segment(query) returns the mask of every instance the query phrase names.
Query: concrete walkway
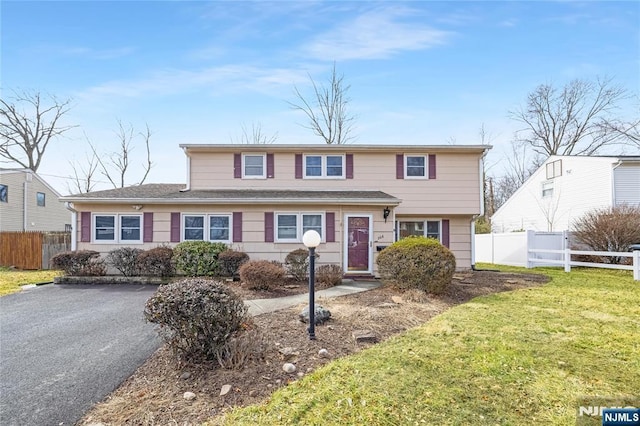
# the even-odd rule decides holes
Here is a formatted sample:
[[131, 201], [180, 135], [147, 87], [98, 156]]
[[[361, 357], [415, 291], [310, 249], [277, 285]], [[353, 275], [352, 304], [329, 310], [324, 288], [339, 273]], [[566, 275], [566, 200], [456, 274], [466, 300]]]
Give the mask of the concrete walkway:
[[[308, 292], [303, 294], [271, 299], [258, 299], [244, 301], [249, 308], [249, 314], [254, 316], [287, 308], [303, 303], [308, 303], [309, 297]], [[381, 282], [372, 280], [362, 281], [344, 280], [343, 284], [315, 292], [315, 300], [317, 304], [323, 299], [351, 294], [369, 290], [379, 287]]]

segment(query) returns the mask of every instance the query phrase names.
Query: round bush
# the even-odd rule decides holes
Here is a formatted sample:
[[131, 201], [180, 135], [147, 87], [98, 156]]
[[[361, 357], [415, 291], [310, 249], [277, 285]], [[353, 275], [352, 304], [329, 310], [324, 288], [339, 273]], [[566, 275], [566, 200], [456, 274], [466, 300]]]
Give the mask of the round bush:
[[153, 276], [168, 277], [175, 275], [175, 269], [172, 262], [173, 250], [170, 246], [159, 246], [145, 251], [138, 255], [138, 263], [143, 275]]
[[188, 278], [171, 284], [160, 286], [155, 294], [146, 303], [144, 314], [147, 321], [160, 325], [163, 338], [178, 355], [190, 361], [210, 360], [215, 361], [229, 340], [251, 320], [247, 315], [247, 308], [242, 300], [222, 283], [204, 279]]
[[122, 247], [111, 250], [106, 257], [107, 264], [113, 267], [122, 273], [123, 276], [130, 277], [139, 275], [140, 271], [140, 266], [138, 262], [138, 257], [143, 251], [142, 249], [129, 247]]
[[70, 251], [59, 253], [51, 258], [50, 263], [53, 269], [59, 269], [64, 271], [66, 276], [102, 276], [106, 275], [106, 266], [104, 261], [100, 256], [99, 252], [91, 250], [79, 250], [77, 251]]
[[[292, 276], [296, 281], [308, 281], [309, 271], [309, 249], [299, 248], [288, 253], [285, 259], [286, 272]], [[319, 254], [316, 251], [315, 258], [319, 259]]]
[[320, 286], [325, 287], [332, 287], [341, 284], [344, 274], [343, 269], [338, 265], [332, 264], [320, 265], [315, 272], [315, 280]]
[[442, 294], [450, 284], [456, 267], [455, 257], [450, 250], [443, 246], [436, 240], [424, 237], [409, 237], [392, 244], [379, 253], [377, 260], [378, 270], [383, 282], [402, 289], [417, 288], [433, 294]]
[[251, 289], [270, 290], [276, 287], [285, 278], [285, 271], [283, 266], [279, 262], [275, 262], [264, 260], [253, 260], [245, 263], [241, 266], [239, 272], [241, 281], [248, 287]]
[[177, 245], [174, 250], [173, 255], [176, 268], [180, 270], [186, 275], [193, 277], [202, 276], [214, 276], [218, 274], [218, 255], [228, 249], [227, 245], [223, 243], [214, 243], [206, 241], [186, 241]]
[[238, 277], [240, 267], [249, 260], [249, 255], [244, 252], [232, 250], [228, 250], [219, 254], [218, 259], [219, 270], [221, 275], [227, 277]]

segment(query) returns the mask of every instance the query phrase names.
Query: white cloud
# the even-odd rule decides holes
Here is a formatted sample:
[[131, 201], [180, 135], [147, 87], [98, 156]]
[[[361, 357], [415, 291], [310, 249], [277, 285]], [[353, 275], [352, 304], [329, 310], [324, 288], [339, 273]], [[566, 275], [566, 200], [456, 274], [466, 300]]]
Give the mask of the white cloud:
[[422, 24], [400, 21], [411, 14], [408, 9], [395, 9], [387, 8], [367, 12], [359, 16], [355, 20], [346, 22], [326, 32], [304, 47], [306, 53], [315, 58], [326, 60], [373, 59], [384, 59], [402, 51], [421, 50], [444, 44], [450, 36], [450, 32], [438, 30]]
[[57, 51], [60, 55], [67, 56], [78, 56], [101, 60], [113, 59], [127, 56], [135, 52], [135, 48], [130, 46], [125, 46], [116, 48], [104, 49], [98, 49], [86, 47], [74, 46], [68, 46], [66, 47], [62, 47], [54, 48], [48, 47], [47, 51]]

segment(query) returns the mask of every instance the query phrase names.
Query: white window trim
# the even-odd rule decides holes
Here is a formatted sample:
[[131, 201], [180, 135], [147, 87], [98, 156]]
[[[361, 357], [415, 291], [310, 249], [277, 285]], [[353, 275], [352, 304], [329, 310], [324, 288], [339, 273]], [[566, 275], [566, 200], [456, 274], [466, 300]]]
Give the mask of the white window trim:
[[[540, 193], [542, 198], [544, 199], [553, 197], [554, 192], [555, 188], [555, 185], [553, 180], [546, 180], [542, 182], [541, 183], [541, 191]], [[549, 190], [552, 192], [549, 194], [545, 194], [545, 190]]]
[[[242, 153], [242, 179], [266, 179], [266, 173], [267, 175], [266, 167], [267, 169], [266, 153]], [[246, 175], [245, 172], [246, 168], [245, 167], [245, 159], [247, 156], [254, 157], [262, 157], [262, 171], [263, 171], [262, 175]]]
[[[321, 216], [321, 241], [323, 244], [326, 240], [326, 217], [325, 212], [311, 211], [307, 212], [307, 211], [302, 212], [298, 211], [294, 212], [284, 211], [274, 212], [274, 243], [298, 243], [302, 242], [303, 231], [303, 225], [302, 216], [307, 215], [317, 215]], [[278, 238], [278, 215], [296, 215], [296, 238], [292, 239], [289, 238], [285, 239]]]
[[[91, 241], [95, 244], [143, 244], [144, 234], [144, 216], [141, 214], [131, 213], [133, 214], [117, 213], [92, 213], [91, 233]], [[140, 217], [140, 238], [137, 240], [121, 240], [121, 216]], [[96, 218], [99, 216], [109, 216], [114, 217], [114, 240], [100, 240], [96, 239]]]
[[[343, 154], [304, 154], [303, 159], [303, 179], [325, 179], [342, 180], [346, 179], [346, 156]], [[327, 176], [327, 157], [340, 157], [342, 161], [342, 176]], [[321, 176], [307, 176], [307, 163], [306, 161], [307, 157], [321, 157]]]
[[[180, 236], [180, 242], [189, 241], [199, 241], [218, 242], [227, 244], [231, 244], [233, 240], [233, 213], [222, 212], [224, 213], [181, 213]], [[229, 218], [229, 240], [210, 240], [210, 216], [224, 216]], [[185, 216], [194, 217], [203, 217], [203, 240], [195, 239], [185, 239]]]
[[[429, 179], [428, 162], [428, 155], [414, 155], [404, 154], [404, 179], [418, 179], [427, 180]], [[408, 157], [414, 158], [412, 157], [423, 157], [425, 166], [424, 169], [424, 176], [408, 176]]]
[[439, 230], [438, 241], [442, 244], [442, 218], [428, 218], [420, 219], [402, 218], [400, 219], [396, 219], [396, 240], [400, 240], [400, 223], [405, 222], [423, 222], [423, 236], [427, 237], [427, 231], [428, 229], [427, 222], [439, 222]]

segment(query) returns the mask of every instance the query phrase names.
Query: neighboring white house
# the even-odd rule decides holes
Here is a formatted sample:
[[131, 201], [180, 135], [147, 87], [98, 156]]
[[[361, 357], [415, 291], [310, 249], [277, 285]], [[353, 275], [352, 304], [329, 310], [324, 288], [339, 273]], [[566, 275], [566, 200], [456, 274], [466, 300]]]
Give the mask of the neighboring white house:
[[640, 205], [640, 156], [551, 156], [545, 162], [492, 216], [492, 232], [510, 232], [518, 230], [553, 231], [561, 231], [570, 229], [573, 222], [587, 212], [594, 209], [621, 205], [621, 204]]
[[60, 194], [35, 173], [28, 169], [0, 169], [0, 231], [61, 231], [70, 230], [71, 224], [71, 212], [67, 210], [63, 202], [59, 201]]

